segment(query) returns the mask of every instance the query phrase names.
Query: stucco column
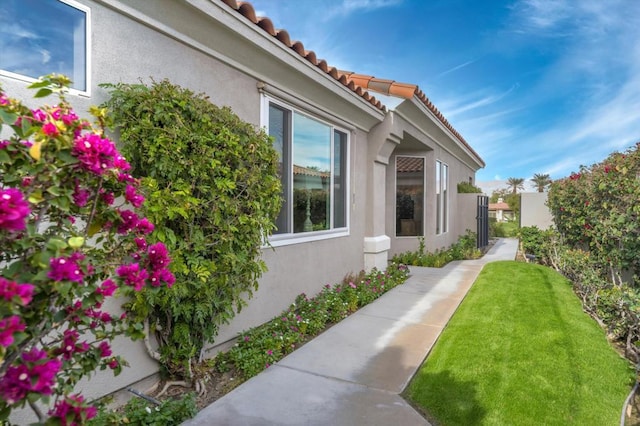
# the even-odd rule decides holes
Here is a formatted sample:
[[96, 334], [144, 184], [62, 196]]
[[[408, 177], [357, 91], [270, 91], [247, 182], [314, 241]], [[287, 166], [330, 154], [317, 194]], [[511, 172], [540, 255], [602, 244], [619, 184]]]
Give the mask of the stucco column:
[[386, 120], [381, 127], [370, 133], [370, 139], [373, 143], [370, 147], [368, 159], [367, 182], [367, 201], [366, 232], [364, 240], [364, 262], [365, 270], [369, 271], [375, 267], [380, 270], [385, 270], [388, 263], [388, 254], [390, 247], [390, 238], [386, 233], [386, 182], [388, 178], [386, 171], [391, 154], [401, 139], [389, 131], [390, 122]]

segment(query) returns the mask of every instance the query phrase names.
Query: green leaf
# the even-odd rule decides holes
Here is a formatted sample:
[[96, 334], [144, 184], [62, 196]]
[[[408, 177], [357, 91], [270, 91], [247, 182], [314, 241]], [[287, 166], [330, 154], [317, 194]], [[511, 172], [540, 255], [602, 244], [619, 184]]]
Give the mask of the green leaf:
[[34, 96], [34, 98], [40, 98], [48, 96], [54, 92], [51, 89], [47, 88], [43, 88], [39, 90], [38, 90]]
[[14, 124], [17, 119], [19, 115], [15, 113], [6, 111], [7, 110], [1, 109], [0, 110], [0, 124], [2, 123], [6, 123], [10, 125]]

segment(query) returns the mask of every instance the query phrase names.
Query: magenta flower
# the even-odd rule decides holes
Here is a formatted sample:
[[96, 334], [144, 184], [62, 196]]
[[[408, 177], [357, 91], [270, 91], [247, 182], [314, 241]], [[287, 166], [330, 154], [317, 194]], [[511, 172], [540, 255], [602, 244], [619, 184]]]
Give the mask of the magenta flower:
[[131, 185], [127, 185], [126, 187], [125, 194], [125, 199], [129, 202], [135, 207], [137, 208], [141, 206], [144, 202], [145, 199], [144, 196], [140, 195], [137, 191], [135, 187]]
[[149, 280], [152, 286], [159, 287], [164, 281], [169, 289], [175, 282], [175, 276], [167, 269], [159, 269], [161, 270], [156, 270], [152, 272]]
[[29, 205], [25, 200], [22, 193], [18, 189], [12, 188], [6, 188], [8, 189], [0, 190], [0, 229], [6, 229], [10, 231], [20, 231], [25, 229], [26, 225], [26, 219], [30, 213]]
[[114, 203], [115, 199], [115, 197], [113, 193], [107, 192], [105, 192], [101, 194], [102, 199], [107, 205], [111, 205]]
[[117, 232], [121, 234], [125, 234], [135, 228], [139, 225], [140, 219], [138, 215], [134, 212], [130, 210], [121, 210], [123, 211], [118, 211], [120, 215], [122, 222], [117, 228]]
[[75, 353], [83, 353], [89, 350], [89, 345], [85, 342], [78, 342], [79, 334], [76, 330], [69, 330], [65, 330], [63, 340], [60, 347], [55, 351], [56, 355], [62, 355], [63, 359], [67, 360], [71, 360]]
[[114, 162], [114, 157], [120, 156], [113, 142], [94, 133], [90, 134], [81, 135], [75, 139], [72, 153], [77, 157], [82, 168], [98, 175], [102, 175], [107, 170], [115, 167]]
[[76, 182], [73, 194], [72, 195], [74, 203], [79, 207], [83, 207], [86, 205], [91, 194], [89, 190], [81, 188], [78, 182]]
[[61, 118], [62, 118], [63, 123], [68, 126], [72, 124], [75, 121], [79, 119], [79, 117], [72, 111], [71, 111], [66, 114], [63, 114]]
[[66, 280], [81, 283], [84, 277], [84, 273], [76, 262], [80, 256], [73, 255], [67, 258], [63, 257], [57, 258], [52, 258], [50, 261], [50, 269], [47, 275], [47, 277], [55, 281], [61, 281]]
[[134, 241], [136, 244], [139, 250], [144, 250], [146, 249], [148, 245], [145, 239], [140, 237], [138, 237], [134, 239]]
[[105, 358], [110, 356], [112, 355], [112, 351], [110, 346], [108, 342], [106, 341], [102, 341], [99, 345], [98, 347], [100, 351], [100, 354], [101, 358]]
[[9, 104], [9, 99], [6, 95], [5, 93], [0, 92], [0, 106], [4, 106]]
[[166, 267], [170, 262], [170, 260], [166, 246], [161, 241], [148, 247], [147, 251], [148, 267], [152, 269], [162, 269]]
[[32, 299], [35, 286], [31, 284], [19, 284], [15, 282], [7, 280], [0, 276], [0, 298], [4, 298], [6, 301], [10, 302], [17, 296], [20, 300], [22, 305], [25, 306], [29, 304]]
[[117, 367], [118, 369], [119, 364], [118, 360], [115, 358], [113, 358], [113, 359], [109, 361], [108, 366], [113, 370], [115, 370]]
[[25, 330], [25, 325], [19, 316], [14, 315], [7, 318], [0, 320], [0, 346], [9, 347], [14, 341], [14, 334]]
[[140, 265], [137, 263], [132, 263], [134, 264], [123, 265], [117, 268], [116, 273], [118, 276], [122, 278], [126, 285], [134, 287], [135, 291], [140, 291], [144, 287], [146, 279], [148, 278], [148, 274], [146, 270], [140, 268]]
[[154, 231], [154, 226], [147, 218], [143, 218], [137, 223], [136, 228], [136, 230], [141, 233], [144, 234], [148, 234]]
[[112, 296], [117, 288], [117, 287], [116, 283], [112, 280], [111, 279], [107, 279], [102, 283], [100, 287], [96, 289], [96, 293], [100, 294], [106, 297]]
[[50, 395], [58, 372], [62, 366], [62, 362], [56, 358], [52, 359], [48, 359], [46, 352], [33, 347], [30, 351], [22, 354], [22, 359], [20, 364], [11, 366], [6, 370], [5, 374], [0, 380], [0, 394], [9, 405], [13, 405], [25, 398], [29, 392], [34, 392], [46, 395]]
[[36, 110], [31, 110], [33, 117], [36, 121], [43, 122], [47, 119], [47, 116], [45, 112], [40, 109], [34, 109]]
[[42, 126], [42, 130], [45, 135], [52, 137], [58, 136], [59, 135], [59, 131], [55, 124], [51, 122], [47, 122]]
[[1, 140], [0, 143], [0, 149], [5, 149], [10, 143], [10, 141], [8, 140]]
[[50, 410], [48, 414], [53, 418], [59, 419], [62, 426], [77, 426], [85, 424], [87, 421], [96, 416], [98, 410], [94, 407], [85, 405], [84, 399], [80, 394], [67, 396], [64, 400], [58, 401], [52, 410]]

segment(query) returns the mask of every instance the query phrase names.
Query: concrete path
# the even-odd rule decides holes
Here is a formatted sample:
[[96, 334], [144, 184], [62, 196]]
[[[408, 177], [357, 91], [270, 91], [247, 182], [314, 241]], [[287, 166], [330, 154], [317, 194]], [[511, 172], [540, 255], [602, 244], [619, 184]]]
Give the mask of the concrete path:
[[407, 385], [430, 351], [436, 340], [486, 263], [493, 261], [515, 259], [518, 242], [514, 239], [500, 239], [482, 259], [451, 262], [443, 268], [410, 267], [411, 275], [407, 281], [334, 326], [260, 374], [244, 383], [200, 412], [195, 418], [184, 424], [189, 426], [204, 425], [334, 425], [347, 426], [430, 425], [427, 421], [399, 395]]

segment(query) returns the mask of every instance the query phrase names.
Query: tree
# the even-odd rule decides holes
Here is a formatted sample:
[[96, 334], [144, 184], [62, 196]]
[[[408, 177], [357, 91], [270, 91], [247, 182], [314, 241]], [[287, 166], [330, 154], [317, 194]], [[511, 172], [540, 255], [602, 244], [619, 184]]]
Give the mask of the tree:
[[550, 185], [552, 181], [549, 174], [534, 174], [532, 179], [530, 179], [534, 184], [536, 187], [538, 192], [544, 192], [545, 188], [549, 186]]
[[523, 190], [524, 190], [524, 178], [508, 178], [507, 183], [508, 187], [511, 191], [512, 194], [516, 194], [518, 190], [518, 189]]

